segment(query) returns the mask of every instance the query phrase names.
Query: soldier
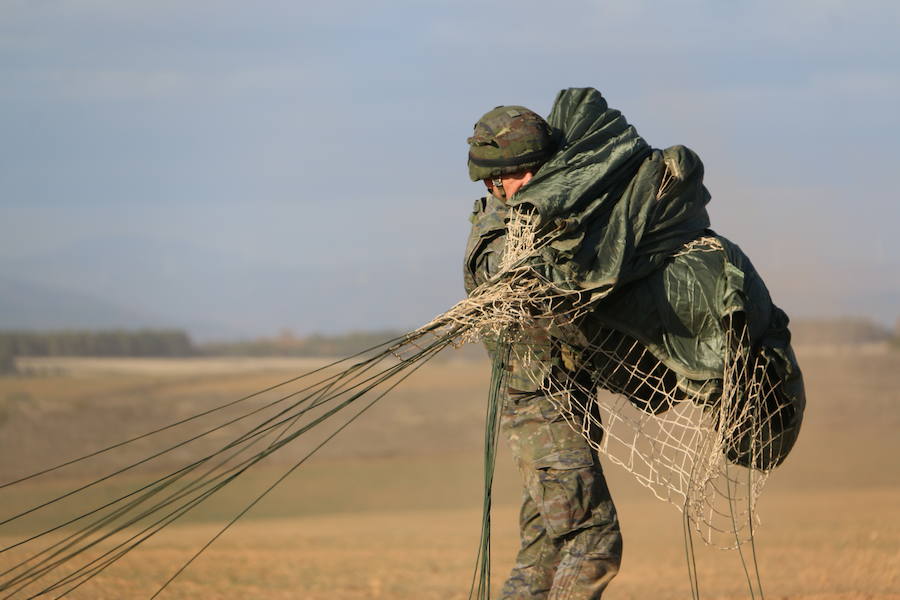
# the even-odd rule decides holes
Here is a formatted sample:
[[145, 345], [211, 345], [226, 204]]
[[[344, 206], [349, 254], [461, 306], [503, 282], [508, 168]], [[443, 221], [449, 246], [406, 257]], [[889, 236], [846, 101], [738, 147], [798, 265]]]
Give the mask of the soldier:
[[[738, 246], [711, 230], [701, 160], [684, 145], [654, 150], [593, 87], [561, 90], [546, 121], [522, 106], [499, 106], [479, 119], [469, 142], [468, 168], [472, 181], [483, 181], [490, 194], [475, 203], [463, 271], [468, 293], [499, 272], [507, 235], [507, 219], [514, 211], [528, 216], [543, 240], [527, 265], [556, 289], [567, 291], [582, 310], [574, 323], [520, 331], [511, 346], [502, 425], [527, 489], [521, 512], [522, 546], [502, 598], [597, 599], [619, 567], [622, 545], [616, 513], [595, 451], [603, 436], [595, 399], [597, 387], [626, 396], [638, 410], [657, 415], [686, 400], [707, 410], [725, 410], [723, 453], [732, 464], [767, 471], [782, 463], [797, 439], [806, 402], [802, 375], [790, 345], [787, 315], [773, 303], [765, 284]], [[571, 429], [556, 406], [590, 411], [574, 415], [585, 432]]]
[[[527, 348], [539, 361], [526, 363], [515, 359], [524, 353], [513, 351], [507, 378], [501, 425], [524, 482], [524, 496], [520, 514], [521, 545], [514, 568], [503, 588], [502, 599], [598, 599], [620, 566], [622, 543], [617, 516], [597, 454], [582, 435], [571, 428], [538, 383], [545, 377], [554, 377], [552, 366], [558, 352], [546, 331], [534, 330], [516, 344]], [[556, 144], [552, 130], [541, 116], [521, 106], [500, 106], [485, 114], [475, 126], [474, 135], [469, 138], [469, 174], [473, 181], [483, 180], [490, 195], [477, 200], [472, 218], [473, 227], [466, 254], [465, 280], [468, 293], [496, 272], [504, 249], [506, 202], [527, 185], [541, 165], [555, 152]], [[576, 388], [593, 389], [589, 377]], [[597, 442], [603, 432], [592, 433]]]

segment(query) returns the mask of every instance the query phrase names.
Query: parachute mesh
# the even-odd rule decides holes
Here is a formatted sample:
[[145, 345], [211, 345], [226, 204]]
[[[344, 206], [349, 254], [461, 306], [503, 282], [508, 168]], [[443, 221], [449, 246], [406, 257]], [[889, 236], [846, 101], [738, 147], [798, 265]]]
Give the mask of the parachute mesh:
[[[533, 266], [541, 244], [533, 218], [514, 210], [508, 223], [506, 246], [498, 274], [474, 290], [470, 296], [426, 326], [434, 331], [454, 328], [461, 332], [456, 343], [478, 341], [512, 343], [512, 362], [520, 364], [534, 386], [549, 398], [573, 429], [581, 433], [594, 449], [633, 475], [657, 497], [684, 512], [704, 542], [728, 548], [750, 539], [757, 520], [756, 503], [779, 449], [778, 427], [789, 405], [767, 354], [752, 348], [746, 326], [739, 317], [728, 320], [721, 377], [703, 381], [687, 381], [632, 336], [612, 328], [602, 328], [589, 340], [582, 340], [576, 347], [577, 361], [565, 353], [573, 347], [562, 343], [562, 357], [550, 370], [535, 368], [546, 356], [546, 347], [532, 343], [526, 332], [536, 329], [566, 332], [591, 310], [579, 292], [564, 290], [541, 277]], [[685, 245], [677, 254], [722, 251], [717, 238], [701, 238]]]

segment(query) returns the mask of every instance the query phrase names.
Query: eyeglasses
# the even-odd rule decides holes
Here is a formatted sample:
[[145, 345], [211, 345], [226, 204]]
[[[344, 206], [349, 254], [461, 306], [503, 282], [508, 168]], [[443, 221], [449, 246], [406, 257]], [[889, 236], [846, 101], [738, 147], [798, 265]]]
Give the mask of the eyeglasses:
[[486, 187], [491, 192], [495, 187], [499, 188], [503, 188], [502, 178], [493, 178], [491, 179], [484, 179], [483, 181]]

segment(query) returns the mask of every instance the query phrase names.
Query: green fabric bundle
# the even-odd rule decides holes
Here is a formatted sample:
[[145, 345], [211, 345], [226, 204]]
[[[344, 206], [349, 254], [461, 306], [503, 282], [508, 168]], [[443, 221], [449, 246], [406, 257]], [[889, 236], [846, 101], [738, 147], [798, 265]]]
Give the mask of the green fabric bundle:
[[537, 272], [562, 290], [579, 291], [591, 309], [578, 328], [588, 342], [609, 328], [635, 338], [676, 375], [678, 388], [686, 394], [713, 402], [721, 395], [727, 331], [738, 322], [748, 328], [750, 352], [765, 354], [780, 386], [778, 402], [787, 407], [775, 425], [776, 450], [757, 467], [768, 468], [782, 461], [797, 437], [805, 403], [802, 375], [790, 346], [787, 315], [773, 304], [764, 283], [739, 247], [710, 230], [706, 205], [711, 198], [703, 183], [703, 165], [696, 153], [680, 145], [663, 150], [652, 149], [618, 111], [609, 108], [599, 92], [591, 88], [571, 88], [560, 92], [547, 120], [559, 138], [559, 149], [506, 205], [489, 196], [476, 202], [465, 262], [466, 285], [469, 291], [496, 273], [504, 243], [506, 214], [511, 206], [530, 211], [538, 217], [538, 232], [548, 240], [532, 263]]

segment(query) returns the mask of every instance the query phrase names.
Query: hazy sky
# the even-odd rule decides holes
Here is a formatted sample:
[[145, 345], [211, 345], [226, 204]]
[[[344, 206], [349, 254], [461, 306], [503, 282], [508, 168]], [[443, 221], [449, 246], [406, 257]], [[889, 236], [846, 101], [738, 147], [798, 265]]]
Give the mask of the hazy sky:
[[558, 89], [572, 86], [597, 86], [654, 147], [685, 143], [705, 161], [714, 229], [741, 244], [766, 279], [777, 302], [798, 315], [867, 314], [889, 323], [900, 314], [900, 203], [897, 174], [900, 169], [900, 2], [823, 0], [722, 2], [713, 0], [591, 2], [389, 1], [244, 1], [0, 0], [0, 258], [11, 260], [64, 252], [80, 244], [132, 238], [190, 245], [228, 261], [351, 272], [353, 263], [380, 261], [452, 284], [441, 298], [371, 325], [410, 327], [461, 297], [460, 261], [471, 203], [482, 191], [466, 179], [465, 140], [479, 115], [498, 104], [523, 104], [546, 115]]

